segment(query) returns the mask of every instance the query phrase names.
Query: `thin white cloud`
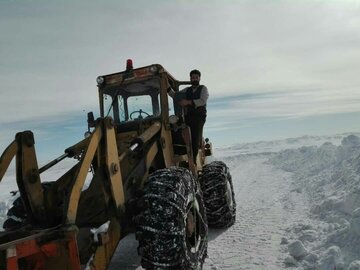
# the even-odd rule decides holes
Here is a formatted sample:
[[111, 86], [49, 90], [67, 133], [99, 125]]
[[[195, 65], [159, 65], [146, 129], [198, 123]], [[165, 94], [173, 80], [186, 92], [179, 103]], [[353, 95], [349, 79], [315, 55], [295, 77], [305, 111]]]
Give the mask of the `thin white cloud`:
[[[360, 85], [360, 31], [360, 1], [269, 1], [252, 0], [248, 1], [145, 1], [120, 2], [116, 1], [64, 1], [57, 3], [45, 1], [1, 1], [0, 6], [0, 56], [2, 63], [0, 70], [0, 124], [36, 118], [47, 115], [51, 116], [91, 109], [96, 110], [98, 100], [95, 78], [99, 75], [123, 70], [125, 59], [133, 57], [135, 66], [159, 63], [181, 80], [187, 79], [189, 70], [196, 67], [203, 72], [202, 80], [209, 87], [211, 98], [249, 93], [282, 91], [287, 93], [269, 103], [265, 100], [239, 101], [238, 113], [247, 115], [271, 115], [291, 117], [325, 113], [358, 111], [358, 89]], [[309, 93], [309, 89], [316, 89], [314, 96]]]
[[[275, 118], [285, 119], [324, 115], [341, 113], [360, 112], [360, 93], [358, 92], [354, 95], [354, 89], [342, 89], [340, 96], [337, 89], [302, 91], [281, 92], [257, 94], [249, 97], [238, 96], [229, 99], [221, 105], [217, 105], [217, 99], [213, 100], [214, 104], [210, 103], [209, 115], [214, 119], [227, 119], [235, 115], [238, 120], [244, 119]], [[216, 126], [224, 121], [218, 121]]]

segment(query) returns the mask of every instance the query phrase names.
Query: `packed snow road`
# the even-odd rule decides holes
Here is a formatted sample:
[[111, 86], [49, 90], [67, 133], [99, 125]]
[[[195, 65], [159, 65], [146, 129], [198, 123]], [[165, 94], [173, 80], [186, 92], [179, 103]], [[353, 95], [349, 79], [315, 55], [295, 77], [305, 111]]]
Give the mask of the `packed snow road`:
[[280, 243], [289, 222], [298, 220], [304, 217], [304, 210], [303, 200], [292, 194], [290, 185], [291, 175], [280, 170], [267, 163], [268, 158], [261, 155], [248, 155], [228, 158], [225, 160], [230, 167], [232, 172], [237, 204], [237, 220], [234, 226], [225, 231], [218, 231], [210, 230], [210, 239], [208, 251], [209, 257], [206, 262], [205, 269], [283, 269], [284, 254], [281, 249]]
[[[254, 155], [239, 155], [222, 159], [229, 165], [232, 174], [234, 189], [236, 196], [237, 208], [236, 223], [227, 230], [218, 230], [210, 229], [209, 234], [208, 256], [204, 265], [204, 270], [225, 269], [283, 269], [285, 255], [280, 241], [286, 232], [289, 222], [305, 219], [303, 200], [300, 193], [292, 192], [290, 186], [291, 174], [278, 169], [268, 163], [268, 154], [256, 154]], [[110, 269], [142, 269], [140, 265], [140, 258], [136, 256], [137, 243], [133, 235], [129, 235], [120, 245], [112, 261]]]

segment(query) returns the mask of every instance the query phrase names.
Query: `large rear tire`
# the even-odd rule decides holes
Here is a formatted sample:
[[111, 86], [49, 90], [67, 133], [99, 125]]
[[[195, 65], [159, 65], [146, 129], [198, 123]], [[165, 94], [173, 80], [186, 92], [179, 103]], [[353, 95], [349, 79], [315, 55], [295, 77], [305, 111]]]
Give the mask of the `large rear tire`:
[[200, 190], [191, 174], [187, 169], [183, 168], [172, 167], [172, 168], [155, 171], [150, 177], [144, 188], [144, 197], [140, 200], [142, 203], [142, 209], [139, 214], [135, 219], [137, 229], [136, 236], [139, 242], [138, 253], [142, 257], [141, 264], [144, 269], [174, 269], [178, 270], [201, 269], [205, 258], [207, 254], [207, 224], [205, 211]]
[[231, 226], [235, 223], [236, 215], [236, 207], [235, 196], [233, 188], [232, 179], [229, 169], [223, 161], [215, 161], [204, 166], [202, 173], [199, 179], [203, 195], [209, 227], [220, 228], [226, 228]]

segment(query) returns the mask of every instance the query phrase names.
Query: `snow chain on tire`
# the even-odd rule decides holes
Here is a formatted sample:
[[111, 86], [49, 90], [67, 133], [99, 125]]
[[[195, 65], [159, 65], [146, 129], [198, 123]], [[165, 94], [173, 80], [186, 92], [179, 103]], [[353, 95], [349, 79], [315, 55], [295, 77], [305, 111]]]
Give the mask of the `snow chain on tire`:
[[142, 205], [142, 209], [139, 215], [135, 217], [135, 221], [137, 228], [136, 237], [139, 242], [138, 253], [142, 257], [141, 264], [144, 269], [174, 269], [178, 270], [201, 269], [205, 258], [207, 254], [207, 235], [208, 231], [205, 211], [200, 190], [190, 172], [186, 168], [172, 167], [156, 171], [149, 177], [149, 181], [145, 184], [143, 197], [140, 201]]
[[205, 206], [209, 227], [220, 228], [227, 228], [234, 224], [236, 216], [236, 206], [235, 197], [233, 189], [232, 178], [228, 168], [224, 162], [220, 161], [215, 161], [204, 166], [202, 174], [199, 178]]

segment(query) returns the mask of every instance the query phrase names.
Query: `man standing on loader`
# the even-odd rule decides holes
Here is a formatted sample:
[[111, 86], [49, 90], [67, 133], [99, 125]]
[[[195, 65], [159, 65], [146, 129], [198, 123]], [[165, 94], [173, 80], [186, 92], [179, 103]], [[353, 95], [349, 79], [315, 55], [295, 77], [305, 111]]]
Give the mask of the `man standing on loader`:
[[203, 129], [206, 119], [207, 113], [206, 106], [209, 95], [207, 87], [204, 85], [200, 85], [201, 73], [200, 71], [195, 69], [190, 72], [190, 76], [191, 86], [187, 87], [179, 92], [183, 94], [183, 98], [179, 100], [179, 104], [184, 108], [185, 123], [189, 126], [191, 130], [192, 148], [194, 159], [195, 164], [196, 162], [196, 158], [201, 141], [202, 137]]

